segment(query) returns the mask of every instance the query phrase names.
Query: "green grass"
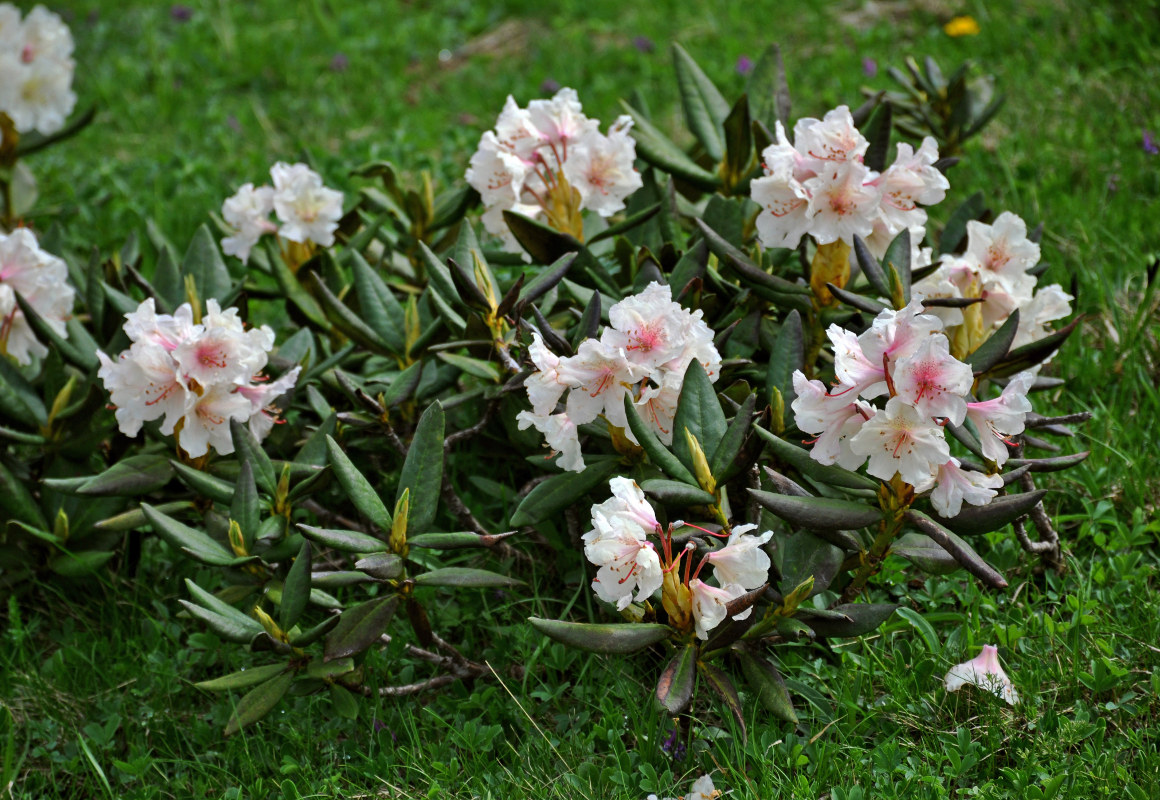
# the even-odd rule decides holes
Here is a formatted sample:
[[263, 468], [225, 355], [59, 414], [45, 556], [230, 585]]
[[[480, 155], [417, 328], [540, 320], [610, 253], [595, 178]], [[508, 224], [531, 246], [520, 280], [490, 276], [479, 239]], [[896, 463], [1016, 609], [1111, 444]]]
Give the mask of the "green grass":
[[[889, 88], [884, 69], [907, 55], [935, 55], [945, 68], [970, 57], [1010, 95], [1007, 106], [951, 173], [952, 193], [935, 219], [979, 189], [993, 207], [1045, 223], [1046, 281], [1076, 286], [1086, 322], [1050, 369], [1073, 383], [1045, 400], [1066, 412], [1089, 406], [1097, 415], [1079, 434], [1092, 459], [1050, 482], [1069, 556], [1064, 574], [1039, 574], [1009, 541], [996, 541], [989, 557], [1007, 573], [1012, 588], [992, 595], [959, 574], [906, 590], [902, 570], [885, 574], [880, 596], [908, 596], [938, 634], [933, 648], [900, 617], [872, 636], [824, 648], [803, 644], [777, 651], [800, 702], [801, 730], [764, 717], [750, 701], [745, 740], [709, 692], [699, 692], [686, 759], [675, 762], [659, 748], [672, 724], [647, 706], [661, 657], [617, 658], [583, 656], [546, 642], [522, 623], [528, 615], [558, 616], [568, 598], [479, 594], [479, 605], [431, 602], [441, 630], [493, 665], [499, 678], [402, 701], [369, 701], [356, 722], [333, 721], [321, 697], [290, 698], [269, 720], [228, 741], [219, 735], [237, 698], [204, 694], [190, 684], [258, 661], [175, 616], [184, 568], [158, 542], [148, 544], [139, 579], [122, 576], [82, 591], [69, 584], [43, 585], [8, 617], [0, 638], [0, 756], [0, 787], [15, 774], [15, 797], [418, 797], [541, 798], [674, 796], [710, 768], [730, 798], [1041, 798], [1040, 788], [1062, 775], [1058, 798], [1160, 796], [1160, 684], [1157, 499], [1158, 331], [1146, 289], [1145, 267], [1154, 256], [1160, 159], [1141, 148], [1142, 129], [1160, 132], [1160, 68], [1155, 4], [968, 3], [982, 34], [950, 40], [928, 4], [768, 4], [478, 3], [301, 4], [194, 2], [190, 21], [177, 22], [163, 3], [67, 3], [77, 44], [79, 102], [99, 105], [97, 123], [71, 142], [31, 159], [43, 191], [34, 226], [62, 225], [71, 244], [111, 252], [149, 219], [182, 244], [241, 182], [263, 180], [271, 162], [309, 157], [331, 184], [355, 190], [347, 170], [370, 159], [391, 159], [412, 175], [429, 168], [444, 186], [459, 180], [481, 131], [490, 126], [508, 92], [525, 102], [549, 79], [578, 89], [588, 112], [608, 122], [617, 112], [616, 100], [638, 89], [667, 129], [681, 130], [666, 45], [679, 39], [729, 95], [743, 88], [735, 63], [775, 39], [783, 44], [796, 117], [859, 101], [858, 87]], [[980, 693], [945, 694], [939, 683], [945, 670], [993, 641], [1026, 702], [1013, 710]], [[384, 684], [423, 678], [390, 650], [371, 659]], [[572, 585], [581, 606], [594, 604], [585, 586]], [[878, 78], [861, 74], [866, 57], [877, 60]], [[651, 53], [633, 46], [638, 35], [656, 43]], [[344, 72], [330, 68], [339, 52], [349, 60]]]

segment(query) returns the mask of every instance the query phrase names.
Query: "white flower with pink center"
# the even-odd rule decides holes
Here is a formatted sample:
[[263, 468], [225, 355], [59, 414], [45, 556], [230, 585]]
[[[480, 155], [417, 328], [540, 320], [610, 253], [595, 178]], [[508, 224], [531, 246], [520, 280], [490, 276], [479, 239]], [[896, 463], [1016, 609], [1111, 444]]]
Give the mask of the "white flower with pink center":
[[641, 176], [634, 168], [635, 154], [635, 143], [628, 132], [632, 125], [632, 117], [621, 116], [605, 136], [594, 129], [572, 144], [568, 160], [564, 166], [564, 173], [571, 185], [579, 191], [583, 207], [591, 210], [602, 217], [608, 217], [625, 209], [625, 199], [644, 185]]
[[892, 376], [897, 395], [915, 407], [920, 414], [930, 417], [947, 418], [953, 425], [961, 425], [967, 412], [966, 396], [971, 390], [974, 379], [972, 369], [949, 354], [949, 340], [944, 335], [932, 335], [924, 338], [913, 353], [897, 361]]
[[1036, 265], [1040, 258], [1040, 246], [1027, 238], [1027, 226], [1023, 219], [1011, 212], [1004, 212], [990, 225], [974, 220], [967, 223], [968, 241], [967, 252], [977, 259], [983, 272], [994, 276], [1006, 284], [1013, 293], [1030, 278], [1033, 286], [1035, 277], [1026, 275], [1027, 270]]
[[707, 558], [713, 567], [716, 579], [724, 585], [735, 584], [748, 591], [757, 589], [767, 581], [771, 564], [769, 556], [762, 548], [773, 535], [773, 531], [767, 531], [759, 536], [750, 533], [757, 528], [757, 524], [742, 524], [734, 527], [725, 546], [708, 554]]
[[591, 508], [591, 517], [593, 528], [583, 536], [586, 558], [600, 568], [592, 585], [600, 599], [616, 604], [621, 611], [631, 603], [635, 592], [637, 601], [645, 600], [662, 585], [663, 575], [659, 557], [647, 537], [658, 525], [654, 512], [635, 483], [628, 478], [616, 477], [609, 482], [615, 496]]
[[[745, 589], [738, 584], [728, 584], [721, 589], [706, 583], [697, 578], [692, 578], [688, 584], [692, 601], [692, 612], [697, 637], [703, 640], [707, 640], [710, 632], [724, 620], [728, 613], [727, 604], [745, 593]], [[743, 619], [753, 610], [751, 608], [736, 616]]]
[[76, 103], [76, 96], [71, 87], [75, 65], [72, 58], [73, 42], [71, 32], [58, 15], [40, 6], [34, 7], [22, 21], [19, 11], [9, 4], [3, 4], [0, 22], [0, 112], [7, 115], [18, 133], [39, 132], [47, 135], [60, 131]]
[[881, 201], [880, 190], [866, 182], [871, 178], [871, 171], [858, 162], [850, 162], [830, 166], [816, 176], [805, 181], [804, 186], [811, 196], [808, 212], [810, 219], [810, 233], [819, 244], [827, 244], [840, 240], [851, 242], [854, 235], [865, 237], [873, 231], [875, 214]]
[[847, 106], [843, 105], [827, 112], [823, 119], [807, 118], [799, 119], [794, 128], [794, 146], [803, 156], [820, 161], [841, 164], [852, 162], [860, 163], [870, 144], [855, 127], [852, 115]]
[[1005, 483], [999, 474], [992, 475], [962, 469], [960, 460], [952, 458], [945, 464], [940, 466], [936, 478], [936, 484], [930, 496], [931, 503], [938, 514], [946, 518], [954, 517], [960, 513], [963, 502], [977, 506], [988, 505]]
[[920, 299], [914, 299], [903, 309], [896, 311], [888, 309], [879, 313], [868, 330], [859, 335], [858, 341], [867, 360], [873, 364], [883, 363], [885, 358], [891, 362], [904, 358], [915, 352], [924, 340], [932, 334], [941, 332], [943, 328], [941, 320], [925, 312]]
[[1011, 378], [999, 397], [989, 400], [967, 404], [967, 416], [979, 431], [983, 456], [1001, 467], [1009, 457], [1007, 446], [1013, 444], [1012, 437], [1024, 431], [1027, 413], [1032, 409], [1027, 395], [1035, 379], [1033, 372], [1024, 371]]
[[278, 234], [281, 238], [298, 243], [312, 242], [327, 248], [334, 243], [334, 235], [342, 214], [343, 193], [324, 187], [320, 175], [301, 163], [290, 165], [279, 161], [271, 169], [274, 211], [281, 224]]
[[1070, 303], [1075, 299], [1057, 284], [1052, 284], [1038, 290], [1031, 299], [1021, 307], [1018, 328], [1011, 346], [1015, 348], [1044, 338], [1051, 333], [1050, 322], [1062, 319], [1070, 315], [1072, 311]]
[[865, 455], [854, 452], [850, 446], [850, 440], [875, 413], [874, 408], [856, 398], [856, 394], [850, 391], [836, 394], [828, 394], [821, 381], [806, 379], [803, 373], [796, 371], [793, 375], [794, 389], [797, 396], [790, 406], [795, 414], [795, 425], [803, 432], [817, 435], [810, 452], [812, 458], [822, 464], [838, 464], [847, 469], [858, 469], [865, 461]]
[[887, 403], [884, 411], [880, 411], [864, 423], [859, 431], [850, 440], [850, 448], [857, 454], [869, 457], [867, 473], [884, 481], [889, 481], [897, 474], [907, 483], [922, 491], [932, 485], [939, 466], [950, 460], [950, 453], [941, 428], [900, 397], [892, 397]]
[[777, 143], [766, 148], [762, 153], [764, 176], [751, 181], [751, 198], [763, 209], [756, 221], [759, 238], [765, 247], [795, 248], [810, 229], [809, 194], [802, 181], [814, 176], [814, 171], [804, 168], [802, 157], [786, 139], [783, 125], [779, 120], [776, 124]]
[[856, 335], [833, 323], [826, 331], [833, 349], [835, 364], [835, 373], [840, 385], [835, 393], [841, 395], [850, 394], [849, 401], [857, 397], [872, 399], [887, 392], [886, 375], [881, 359], [876, 364], [868, 359]]
[[951, 692], [957, 691], [965, 685], [970, 684], [993, 694], [1011, 705], [1016, 705], [1019, 701], [1018, 692], [998, 661], [998, 649], [992, 645], [984, 645], [982, 651], [976, 658], [952, 667], [944, 678], [946, 689]]
[[551, 450], [553, 455], [558, 452], [561, 457], [557, 464], [566, 471], [583, 471], [585, 465], [579, 443], [577, 425], [566, 413], [550, 414], [538, 414], [525, 410], [517, 415], [518, 430], [524, 430], [531, 426], [544, 435], [546, 444]]
[[236, 391], [236, 387], [226, 384], [215, 384], [206, 388], [199, 394], [192, 392], [187, 393], [184, 421], [179, 437], [181, 447], [192, 459], [206, 454], [211, 446], [221, 455], [232, 454], [234, 450], [229, 421], [247, 422], [252, 414], [252, 406], [250, 400]]
[[914, 151], [910, 144], [903, 142], [898, 143], [896, 160], [877, 178], [877, 184], [882, 192], [881, 217], [892, 234], [926, 225], [927, 214], [919, 205], [928, 206], [943, 202], [950, 183], [943, 174], [932, 166], [938, 161], [937, 144], [933, 138], [925, 137], [919, 151]]
[[628, 360], [623, 352], [593, 338], [582, 342], [575, 356], [561, 359], [558, 369], [559, 380], [570, 387], [566, 404], [567, 413], [578, 425], [590, 422], [603, 414], [610, 422], [621, 427], [627, 424], [624, 413], [624, 398], [631, 386], [645, 374], [644, 369]]
[[17, 295], [21, 296], [52, 329], [59, 337], [68, 338], [66, 323], [71, 315], [76, 290], [69, 284], [67, 266], [63, 260], [41, 249], [34, 234], [26, 228], [17, 228], [6, 236], [0, 232], [0, 349], [21, 364], [28, 364], [33, 356], [42, 357], [48, 354], [48, 349], [37, 337], [17, 301]]

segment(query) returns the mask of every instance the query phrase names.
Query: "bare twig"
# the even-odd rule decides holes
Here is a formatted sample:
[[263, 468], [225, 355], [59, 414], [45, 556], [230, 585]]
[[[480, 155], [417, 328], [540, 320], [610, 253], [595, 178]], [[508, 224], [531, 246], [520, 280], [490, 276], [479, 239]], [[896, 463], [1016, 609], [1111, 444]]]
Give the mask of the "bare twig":
[[449, 452], [451, 447], [458, 442], [471, 438], [480, 432], [486, 426], [493, 416], [499, 405], [499, 400], [491, 400], [487, 405], [481, 417], [478, 422], [468, 428], [458, 431], [447, 436], [444, 443], [444, 451]]
[[306, 498], [301, 504], [303, 508], [314, 514], [325, 524], [332, 524], [336, 523], [347, 529], [366, 533], [370, 533], [366, 526], [360, 523], [328, 509], [312, 498]]
[[1040, 428], [1049, 426], [1070, 424], [1086, 422], [1092, 418], [1092, 412], [1085, 411], [1071, 414], [1051, 417], [1032, 415], [1029, 414], [1025, 422], [1025, 428]]

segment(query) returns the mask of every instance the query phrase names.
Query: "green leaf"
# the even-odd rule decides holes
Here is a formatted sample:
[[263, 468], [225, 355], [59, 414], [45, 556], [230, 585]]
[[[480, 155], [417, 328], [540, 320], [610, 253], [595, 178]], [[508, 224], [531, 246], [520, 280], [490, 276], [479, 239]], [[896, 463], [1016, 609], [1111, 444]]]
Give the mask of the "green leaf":
[[30, 422], [43, 427], [47, 421], [47, 411], [40, 397], [16, 366], [9, 358], [0, 358], [0, 411], [13, 420], [26, 427]]
[[329, 679], [350, 673], [355, 669], [353, 658], [347, 657], [333, 660], [313, 659], [307, 666], [306, 673], [308, 677], [322, 680]]
[[591, 463], [581, 472], [567, 472], [553, 476], [537, 485], [521, 502], [512, 516], [510, 524], [514, 527], [521, 527], [534, 524], [554, 515], [578, 500], [597, 486], [606, 482], [611, 475], [618, 470], [618, 459], [611, 459], [606, 461]]
[[889, 275], [896, 275], [899, 283], [902, 301], [901, 305], [895, 304], [900, 308], [910, 302], [911, 294], [911, 237], [909, 229], [903, 228], [888, 247], [882, 261], [884, 271]]
[[774, 665], [765, 659], [754, 655], [743, 649], [737, 649], [737, 653], [746, 679], [764, 708], [781, 720], [796, 724], [798, 720], [791, 699], [780, 674]]
[[65, 360], [87, 372], [96, 369], [99, 363], [96, 354], [97, 347], [95, 342], [90, 350], [74, 341], [70, 341], [55, 330], [18, 291], [14, 296], [26, 321], [38, 337], [51, 349], [59, 352]]
[[[784, 296], [783, 302], [787, 306], [795, 302], [794, 294], [804, 299], [810, 292], [809, 287], [801, 286], [766, 272], [755, 264], [744, 254], [698, 217], [694, 221], [705, 240], [711, 252], [717, 256], [723, 267], [731, 270], [750, 286], [763, 287], [778, 295]], [[809, 309], [808, 302], [803, 309]]]
[[332, 325], [318, 303], [306, 290], [290, 270], [274, 247], [270, 244], [268, 251], [272, 274], [284, 297], [302, 314], [311, 325], [324, 332], [330, 332]]
[[330, 683], [329, 690], [333, 709], [338, 716], [350, 720], [357, 719], [359, 712], [359, 705], [351, 691], [336, 683]]
[[863, 528], [881, 521], [883, 512], [878, 508], [851, 501], [820, 497], [798, 497], [750, 489], [749, 491], [760, 504], [782, 519], [797, 527], [821, 530], [838, 530]]
[[673, 59], [686, 120], [690, 130], [702, 145], [713, 162], [720, 162], [725, 156], [725, 145], [722, 127], [730, 111], [729, 106], [720, 92], [687, 52], [676, 42], [672, 46]]
[[686, 430], [706, 449], [713, 447], [724, 438], [728, 426], [714, 387], [700, 362], [694, 358], [685, 371], [673, 424], [673, 451], [684, 466], [695, 473], [695, 468], [689, 443], [684, 434]]
[[992, 588], [1005, 588], [1008, 584], [1001, 574], [983, 559], [964, 541], [951, 531], [932, 518], [915, 509], [911, 509], [906, 512], [906, 519], [920, 531], [925, 534], [944, 549], [969, 572]]
[[679, 714], [686, 709], [691, 701], [696, 680], [697, 666], [697, 647], [693, 644], [688, 644], [673, 657], [661, 674], [656, 685], [655, 696], [662, 709], [673, 715]]
[[354, 567], [361, 572], [352, 574], [359, 574], [364, 573], [380, 580], [390, 580], [398, 577], [402, 574], [403, 562], [401, 557], [393, 553], [378, 553], [359, 559]]
[[737, 689], [728, 675], [712, 664], [701, 660], [698, 665], [701, 676], [726, 704], [742, 732], [742, 738], [746, 738], [746, 726], [743, 711]]
[[621, 221], [610, 225], [606, 228], [587, 239], [586, 244], [591, 245], [626, 233], [647, 222], [662, 210], [662, 203], [657, 202], [627, 217]]
[[580, 251], [583, 245], [571, 235], [562, 233], [545, 224], [513, 211], [503, 211], [504, 219], [515, 238], [536, 263], [549, 264], [557, 261], [568, 254]]
[[445, 567], [416, 575], [413, 579], [417, 586], [426, 586], [472, 588], [509, 587], [522, 584], [519, 580], [483, 569], [456, 567]]
[[232, 440], [237, 458], [241, 461], [249, 462], [257, 485], [263, 492], [272, 497], [276, 494], [277, 477], [272, 462], [260, 443], [249, 430], [248, 424], [232, 419], [230, 423]]
[[422, 376], [423, 361], [416, 361], [397, 374], [392, 380], [382, 398], [383, 404], [388, 408], [394, 407], [411, 398], [420, 383]]
[[721, 179], [716, 175], [702, 168], [658, 128], [649, 121], [646, 116], [622, 99], [620, 105], [634, 120], [632, 136], [636, 143], [636, 149], [638, 157], [668, 173], [691, 184], [702, 191], [715, 191], [721, 186]]
[[279, 624], [282, 629], [288, 631], [296, 625], [305, 609], [309, 599], [311, 587], [312, 552], [310, 542], [304, 541], [298, 554], [290, 568], [284, 581], [280, 611]]
[[[317, 641], [327, 634], [337, 625], [340, 620], [340, 616], [327, 616], [323, 621], [316, 625], [299, 633], [290, 635], [290, 645], [293, 647], [303, 648]], [[312, 594], [317, 590], [312, 588]], [[315, 580], [316, 585], [319, 583]]]
[[611, 654], [631, 654], [673, 636], [674, 632], [669, 626], [653, 623], [632, 623], [602, 624], [569, 622], [531, 617], [528, 621], [537, 631], [560, 643], [592, 652]]
[[1052, 472], [1064, 470], [1083, 462], [1090, 456], [1090, 451], [1082, 451], [1077, 453], [1047, 458], [1025, 459], [1008, 459], [1006, 469], [1013, 470], [1023, 466], [1028, 466], [1030, 472]]
[[624, 400], [625, 412], [629, 427], [638, 442], [655, 465], [680, 482], [694, 486], [699, 485], [694, 475], [659, 439], [640, 417], [629, 393], [625, 393]]
[[831, 283], [826, 283], [827, 288], [839, 301], [856, 309], [875, 315], [886, 309], [885, 305], [871, 298], [838, 287]]
[[265, 632], [261, 625], [252, 620], [247, 620], [256, 627], [256, 631], [251, 625], [240, 623], [236, 619], [218, 614], [192, 602], [182, 599], [178, 601], [189, 614], [205, 623], [217, 636], [227, 641], [240, 644], [250, 643], [253, 637]]
[[891, 546], [890, 554], [905, 558], [925, 572], [935, 575], [944, 575], [958, 570], [961, 566], [952, 555], [924, 534], [910, 532], [903, 535]]
[[250, 553], [260, 524], [260, 509], [258, 493], [250, 462], [243, 461], [235, 486], [230, 508], [230, 519], [239, 525], [246, 551]]
[[982, 192], [976, 192], [954, 211], [945, 226], [939, 239], [938, 255], [943, 255], [955, 252], [966, 237], [968, 222], [979, 218], [985, 210], [985, 204]]
[[443, 450], [445, 423], [442, 405], [436, 400], [423, 412], [415, 431], [399, 479], [396, 502], [401, 498], [404, 491], [410, 491], [410, 505], [407, 528], [408, 533], [424, 533], [431, 528], [440, 500], [443, 470]]
[[777, 44], [770, 44], [759, 58], [747, 80], [746, 89], [753, 119], [760, 121], [772, 131], [777, 121], [781, 121], [784, 125], [789, 126], [790, 100], [783, 61], [780, 49]]
[[829, 617], [809, 616], [808, 623], [820, 637], [846, 638], [864, 635], [876, 629], [888, 619], [899, 606], [892, 604], [854, 603], [837, 606], [830, 610], [841, 615], [845, 618], [840, 620]]
[[213, 566], [238, 566], [255, 561], [256, 557], [236, 557], [204, 532], [192, 528], [177, 521], [148, 504], [142, 503], [144, 513], [155, 533], [171, 545], [198, 561]]
[[244, 688], [263, 682], [278, 675], [287, 670], [287, 664], [281, 663], [247, 668], [218, 678], [193, 684], [197, 688], [210, 691], [226, 691]]
[[227, 505], [233, 501], [235, 494], [235, 489], [234, 485], [222, 479], [208, 474], [186, 464], [176, 461], [170, 461], [170, 466], [182, 482], [199, 494], [208, 499]]
[[102, 567], [115, 555], [115, 551], [85, 551], [57, 553], [48, 563], [49, 569], [58, 575], [68, 578], [77, 578], [91, 575]]
[[503, 377], [503, 370], [498, 364], [459, 354], [444, 352], [437, 352], [437, 357], [441, 360], [472, 376], [497, 384]]
[[664, 503], [679, 506], [702, 505], [712, 505], [717, 501], [714, 495], [696, 486], [673, 480], [655, 478], [646, 480], [640, 484], [640, 488], [649, 495]]
[[[148, 524], [143, 511], [137, 507], [97, 522], [93, 526], [94, 530], [120, 533], [141, 528]], [[194, 505], [192, 501], [184, 500], [156, 505], [157, 510], [167, 514], [175, 512], [193, 509]], [[0, 498], [4, 497], [4, 488], [0, 485]]]
[[373, 578], [359, 571], [351, 571], [336, 571], [316, 572], [312, 573], [312, 587], [324, 589], [334, 589], [364, 583], [373, 582]]
[[769, 449], [779, 461], [788, 464], [802, 474], [828, 485], [844, 488], [877, 490], [878, 482], [859, 473], [850, 471], [836, 465], [824, 465], [811, 458], [808, 450], [791, 443], [754, 424], [754, 430], [767, 444]]
[[534, 302], [556, 286], [567, 274], [576, 260], [576, 253], [565, 253], [523, 285], [519, 295], [519, 302], [525, 305]]
[[349, 250], [356, 296], [363, 319], [394, 354], [402, 354], [405, 349], [405, 312], [398, 300], [379, 276], [357, 250]]
[[805, 355], [805, 338], [800, 314], [796, 309], [789, 312], [782, 324], [774, 347], [771, 353], [766, 379], [767, 390], [772, 397], [772, 389], [776, 388], [781, 393], [785, 408], [789, 409], [796, 394], [793, 387], [793, 372], [803, 368]]
[[260, 623], [238, 609], [204, 589], [187, 577], [185, 584], [190, 595], [198, 605], [218, 615], [226, 618], [248, 631], [251, 637], [263, 629]]
[[933, 627], [922, 615], [907, 606], [900, 606], [895, 612], [916, 630], [924, 641], [929, 652], [937, 656], [941, 653], [941, 644]]
[[410, 547], [416, 547], [434, 549], [447, 550], [480, 547], [489, 547], [515, 533], [515, 530], [501, 534], [481, 535], [471, 532], [426, 533], [408, 537], [407, 542]]
[[389, 548], [387, 543], [367, 534], [355, 531], [328, 529], [319, 528], [299, 523], [298, 527], [305, 537], [321, 545], [344, 552], [363, 553], [383, 552]]
[[1011, 494], [993, 498], [991, 502], [982, 506], [963, 505], [959, 514], [951, 518], [946, 518], [936, 515], [931, 516], [943, 526], [960, 535], [978, 535], [998, 530], [1031, 511], [1042, 499], [1048, 491], [1041, 489], [1035, 491], [1017, 494]]
[[1006, 377], [1028, 369], [1043, 362], [1058, 350], [1082, 320], [1083, 316], [1078, 316], [1064, 327], [1045, 337], [1013, 349], [997, 364], [988, 371], [991, 377]]
[[431, 299], [438, 308], [441, 317], [456, 332], [465, 331], [466, 321], [455, 309], [456, 304], [461, 304], [447, 265], [423, 242], [419, 242], [420, 251], [428, 278], [428, 289]]
[[738, 466], [737, 460], [752, 424], [752, 418], [756, 403], [756, 394], [750, 393], [742, 403], [719, 443], [712, 453], [709, 463], [711, 473], [720, 485], [731, 476], [733, 469]]
[[853, 247], [859, 267], [874, 291], [880, 296], [889, 297], [891, 293], [888, 279], [881, 265], [869, 250], [861, 236], [853, 235]]
[[328, 319], [336, 329], [361, 346], [377, 354], [396, 357], [401, 355], [402, 349], [395, 349], [370, 326], [365, 322], [361, 316], [334, 295], [317, 273], [310, 273], [314, 297], [320, 305]]
[[869, 144], [863, 160], [865, 166], [880, 173], [886, 169], [889, 153], [892, 124], [892, 108], [889, 101], [883, 101], [876, 108], [862, 130]]
[[971, 366], [973, 371], [976, 376], [983, 374], [1006, 357], [1017, 332], [1020, 314], [1020, 310], [1016, 308], [1011, 313], [1007, 320], [967, 357], [966, 363]]
[[325, 660], [329, 661], [359, 654], [375, 643], [386, 629], [398, 604], [398, 596], [391, 595], [370, 600], [346, 610], [341, 614], [339, 622], [326, 639], [324, 654]]
[[287, 671], [255, 687], [240, 700], [223, 734], [228, 737], [244, 727], [258, 721], [267, 715], [288, 691], [295, 678], [295, 672]]
[[208, 299], [224, 299], [231, 287], [231, 279], [220, 252], [208, 225], [202, 224], [195, 233], [181, 264], [181, 277], [192, 277], [197, 288], [200, 300], [204, 303]]
[[391, 531], [392, 517], [378, 494], [360, 471], [356, 468], [333, 438], [328, 436], [327, 443], [330, 463], [339, 482], [347, 496], [360, 512], [383, 532]]
[[[4, 518], [20, 521], [39, 529], [44, 530], [50, 527], [39, 505], [26, 485], [13, 474], [4, 463], [0, 460], [0, 507], [4, 512]], [[0, 357], [0, 361], [6, 360]]]

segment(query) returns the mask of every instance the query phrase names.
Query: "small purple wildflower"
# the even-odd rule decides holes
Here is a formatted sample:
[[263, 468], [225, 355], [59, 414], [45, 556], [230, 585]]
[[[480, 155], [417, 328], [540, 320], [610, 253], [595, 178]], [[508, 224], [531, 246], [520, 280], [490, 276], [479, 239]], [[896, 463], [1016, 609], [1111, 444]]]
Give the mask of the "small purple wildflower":
[[1143, 139], [1142, 143], [1142, 147], [1145, 153], [1152, 155], [1160, 153], [1160, 145], [1151, 131], [1147, 130], [1143, 130], [1142, 135]]
[[541, 82], [539, 89], [541, 94], [553, 94], [559, 91], [561, 87], [559, 82], [551, 78], [546, 78]]
[[348, 56], [340, 52], [333, 56], [329, 64], [330, 70], [334, 72], [344, 72], [348, 69], [350, 62]]
[[170, 11], [170, 16], [174, 21], [181, 22], [187, 22], [193, 17], [193, 9], [183, 4], [176, 4], [171, 6]]
[[753, 60], [748, 55], [741, 55], [736, 62], [736, 70], [740, 75], [745, 76], [752, 72], [755, 64]]
[[227, 124], [235, 133], [242, 133], [242, 126], [236, 116], [230, 114], [227, 119]]
[[678, 731], [675, 727], [670, 734], [661, 745], [662, 751], [668, 755], [675, 761], [682, 761], [686, 754], [686, 747], [684, 743], [677, 741]]
[[652, 53], [655, 49], [655, 44], [648, 36], [639, 35], [633, 38], [633, 45], [635, 49], [642, 53]]
[[878, 66], [874, 58], [867, 57], [862, 58], [862, 69], [865, 76], [871, 78], [876, 77], [878, 70]]

